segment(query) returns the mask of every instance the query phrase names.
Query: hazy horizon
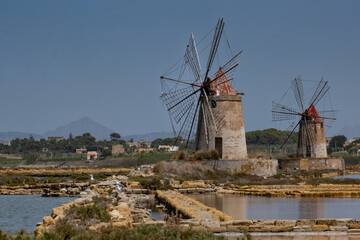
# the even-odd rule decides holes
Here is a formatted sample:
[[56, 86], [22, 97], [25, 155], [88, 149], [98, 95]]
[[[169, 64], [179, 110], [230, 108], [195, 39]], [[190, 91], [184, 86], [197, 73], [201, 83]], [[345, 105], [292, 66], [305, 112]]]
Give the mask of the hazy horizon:
[[280, 98], [288, 87], [291, 80], [300, 74], [306, 79], [319, 81], [323, 77], [330, 82], [333, 107], [341, 111], [327, 135], [334, 135], [345, 126], [360, 124], [360, 112], [356, 110], [356, 97], [359, 92], [360, 60], [359, 1], [227, 1], [158, 1], [154, 2], [142, 1], [121, 2], [117, 1], [48, 1], [0, 1], [0, 100], [2, 104], [1, 132], [16, 131], [42, 134], [57, 127], [86, 116], [123, 135], [167, 131], [171, 131], [171, 124], [167, 113], [160, 100], [160, 76], [183, 55], [191, 31], [199, 39], [214, 27], [219, 17], [224, 18], [227, 37], [234, 51], [243, 51], [235, 77], [234, 84], [237, 90], [246, 94], [243, 98], [244, 119], [246, 131], [276, 127], [271, 120], [271, 102]]

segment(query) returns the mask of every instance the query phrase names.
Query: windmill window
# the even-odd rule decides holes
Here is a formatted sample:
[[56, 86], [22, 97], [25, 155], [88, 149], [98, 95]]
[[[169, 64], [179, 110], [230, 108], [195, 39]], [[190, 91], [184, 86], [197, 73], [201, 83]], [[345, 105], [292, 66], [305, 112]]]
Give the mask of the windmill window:
[[217, 104], [215, 100], [211, 100], [211, 106], [212, 108], [216, 108], [217, 106]]

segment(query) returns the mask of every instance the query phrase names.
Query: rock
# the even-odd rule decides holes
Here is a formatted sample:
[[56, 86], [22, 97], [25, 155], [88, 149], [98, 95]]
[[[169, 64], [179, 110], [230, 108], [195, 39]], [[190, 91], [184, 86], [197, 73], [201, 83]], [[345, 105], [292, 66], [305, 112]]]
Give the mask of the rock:
[[315, 220], [313, 219], [299, 219], [297, 220], [296, 221], [296, 226], [301, 226], [308, 225], [310, 226], [315, 225]]
[[270, 232], [272, 227], [267, 225], [250, 225], [249, 227], [249, 231], [252, 232]]
[[183, 219], [185, 220], [181, 220], [181, 224], [187, 224], [191, 226], [198, 226], [200, 225], [200, 221], [197, 219]]
[[220, 221], [216, 221], [207, 219], [201, 219], [200, 221], [200, 225], [208, 227], [220, 227]]
[[54, 219], [50, 216], [44, 216], [43, 218], [43, 222], [44, 226], [54, 225], [55, 223]]
[[336, 219], [316, 219], [316, 225], [325, 225], [332, 226], [336, 225]]
[[351, 224], [356, 224], [357, 222], [357, 220], [355, 219], [350, 218], [346, 218], [344, 219], [336, 219], [336, 225], [339, 226], [349, 226]]
[[42, 225], [37, 226], [34, 230], [34, 234], [36, 237], [40, 237], [43, 236], [44, 232], [45, 234], [46, 228]]
[[293, 226], [293, 231], [296, 232], [308, 232], [312, 231], [312, 229], [310, 225], [298, 225], [294, 227]]
[[212, 232], [220, 233], [222, 232], [226, 232], [229, 230], [225, 227], [221, 227], [222, 226], [218, 227], [208, 227], [207, 229]]
[[328, 231], [329, 229], [328, 225], [323, 224], [321, 225], [316, 225], [318, 224], [312, 226], [312, 231]]
[[233, 223], [233, 225], [245, 225], [249, 226], [247, 225], [252, 225], [253, 223], [253, 221], [251, 220], [234, 220]]
[[220, 222], [220, 226], [226, 226], [233, 225], [234, 221], [235, 220], [232, 220], [228, 221]]
[[156, 225], [163, 226], [167, 223], [164, 221], [148, 221], [144, 223], [146, 224], [144, 225]]
[[292, 225], [282, 225], [278, 226], [275, 226], [271, 227], [271, 232], [287, 232], [292, 231], [294, 226]]
[[349, 227], [349, 229], [360, 229], [360, 224], [350, 224]]
[[296, 220], [276, 220], [275, 222], [275, 226], [291, 226], [289, 225], [295, 226], [296, 222]]
[[360, 233], [360, 229], [350, 229], [349, 228], [348, 233]]
[[236, 231], [234, 232], [243, 231], [247, 231], [245, 232], [249, 231], [249, 226], [245, 225], [230, 225], [228, 226], [227, 227], [228, 231]]
[[347, 231], [348, 229], [348, 227], [346, 226], [331, 226], [329, 227], [330, 231]]
[[258, 222], [257, 221], [256, 225], [262, 225], [260, 226], [267, 225], [274, 225], [275, 224], [275, 220], [263, 220]]

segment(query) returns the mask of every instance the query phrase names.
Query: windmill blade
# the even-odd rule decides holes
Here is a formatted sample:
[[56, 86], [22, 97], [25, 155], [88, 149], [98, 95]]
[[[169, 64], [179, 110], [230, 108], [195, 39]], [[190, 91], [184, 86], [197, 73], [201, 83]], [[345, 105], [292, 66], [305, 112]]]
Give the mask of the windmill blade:
[[206, 72], [204, 80], [206, 81], [207, 78], [217, 52], [218, 47], [220, 42], [224, 26], [224, 24], [223, 19], [219, 19], [214, 33], [212, 44], [210, 51], [206, 69]]
[[272, 103], [272, 121], [277, 121], [292, 120], [296, 119], [297, 116], [302, 115], [299, 113], [294, 109], [284, 105], [277, 103], [274, 100]]
[[179, 123], [182, 117], [184, 117], [189, 110], [191, 106], [195, 104], [197, 99], [196, 96], [196, 92], [192, 86], [191, 86], [184, 88], [180, 89], [167, 93], [163, 93], [160, 97], [161, 99], [165, 104], [169, 111], [171, 115], [174, 119], [177, 124]]
[[193, 131], [194, 123], [196, 122], [198, 115], [199, 114], [197, 114], [200, 103], [200, 96], [199, 98], [194, 112], [193, 117], [191, 124], [191, 125], [188, 136], [186, 143], [185, 149], [186, 148], [187, 148], [191, 137], [193, 133], [194, 136], [192, 129]]
[[291, 80], [291, 85], [290, 85], [294, 95], [297, 103], [302, 112], [304, 112], [304, 93], [302, 80], [300, 75], [297, 77], [292, 81]]
[[[225, 75], [227, 79], [232, 79], [234, 75], [237, 65], [238, 67], [238, 63], [240, 55], [241, 55], [242, 51], [241, 51], [237, 54], [225, 64], [221, 68], [223, 72], [228, 72]], [[227, 70], [232, 69], [229, 71]], [[235, 65], [236, 67], [234, 67]]]
[[191, 33], [189, 41], [187, 45], [186, 50], [184, 57], [185, 62], [188, 66], [189, 68], [192, 72], [196, 80], [199, 80], [201, 83], [201, 67], [197, 49], [193, 33]]
[[328, 91], [330, 87], [330, 84], [329, 86], [328, 81], [324, 81], [324, 79], [322, 78], [317, 87], [312, 98], [311, 97], [310, 105], [316, 105], [323, 97]]
[[175, 146], [181, 140], [186, 140], [187, 138], [186, 148], [191, 136], [193, 125], [193, 124], [197, 116], [197, 112], [198, 108], [197, 109], [198, 103], [197, 105], [193, 104], [194, 105], [191, 105], [188, 111], [184, 114], [185, 116], [181, 121], [180, 128], [177, 133], [177, 137], [174, 144]]
[[336, 119], [336, 118], [338, 111], [339, 110], [328, 110], [324, 111], [320, 111], [318, 112], [320, 116], [320, 119], [321, 117], [324, 121], [324, 125], [328, 128], [332, 128], [331, 127], [333, 123]]
[[288, 135], [284, 142], [283, 143], [280, 147], [280, 148], [284, 148], [283, 147], [287, 142], [290, 138], [291, 136], [295, 131], [298, 126], [299, 126], [300, 122], [299, 120], [298, 123], [294, 126], [296, 127], [293, 127], [291, 131]]

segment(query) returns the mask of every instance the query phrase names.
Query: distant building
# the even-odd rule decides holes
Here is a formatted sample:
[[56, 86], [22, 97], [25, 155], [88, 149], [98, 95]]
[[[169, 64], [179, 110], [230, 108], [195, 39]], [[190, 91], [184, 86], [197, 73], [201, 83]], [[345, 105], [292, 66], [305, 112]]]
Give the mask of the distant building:
[[112, 148], [112, 155], [116, 155], [121, 154], [125, 152], [124, 146], [121, 144], [115, 144], [117, 145], [113, 145]]
[[56, 136], [49, 136], [48, 139], [48, 141], [54, 141], [58, 142], [59, 141], [64, 140], [64, 137]]
[[169, 152], [174, 152], [179, 151], [179, 147], [177, 146], [170, 146]]
[[82, 154], [87, 152], [87, 149], [85, 148], [78, 148], [80, 149], [76, 149], [76, 154]]
[[127, 142], [128, 146], [131, 147], [140, 147], [140, 144], [137, 142]]
[[98, 155], [96, 151], [88, 151], [87, 154], [87, 160], [96, 160], [97, 159], [97, 155]]
[[143, 148], [139, 147], [138, 149], [137, 147], [135, 151], [137, 152], [141, 152], [139, 153], [144, 152], [152, 152], [156, 150], [155, 148]]
[[161, 145], [159, 145], [158, 149], [159, 151], [163, 151], [174, 152], [179, 150], [179, 147], [177, 146]]

